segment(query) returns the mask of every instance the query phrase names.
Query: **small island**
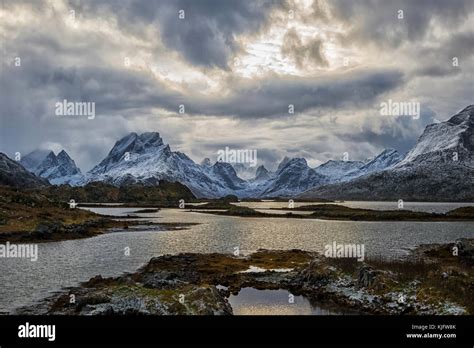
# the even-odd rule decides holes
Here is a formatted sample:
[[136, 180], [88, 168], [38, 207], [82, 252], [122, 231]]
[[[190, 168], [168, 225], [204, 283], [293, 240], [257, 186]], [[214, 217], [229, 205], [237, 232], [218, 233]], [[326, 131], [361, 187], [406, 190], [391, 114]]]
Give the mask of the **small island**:
[[[446, 213], [435, 213], [419, 212], [407, 210], [377, 210], [356, 208], [352, 208], [336, 204], [329, 204], [307, 205], [291, 209], [289, 208], [271, 208], [271, 210], [283, 210], [289, 212], [285, 214], [269, 213], [262, 212], [248, 207], [238, 206], [224, 202], [210, 203], [201, 206], [193, 207], [192, 211], [204, 212], [219, 215], [249, 217], [293, 218], [302, 219], [348, 220], [349, 221], [474, 221], [474, 207], [463, 207], [452, 210]], [[309, 214], [298, 214], [298, 211], [313, 212]], [[213, 211], [204, 211], [207, 209], [211, 210], [216, 209]]]

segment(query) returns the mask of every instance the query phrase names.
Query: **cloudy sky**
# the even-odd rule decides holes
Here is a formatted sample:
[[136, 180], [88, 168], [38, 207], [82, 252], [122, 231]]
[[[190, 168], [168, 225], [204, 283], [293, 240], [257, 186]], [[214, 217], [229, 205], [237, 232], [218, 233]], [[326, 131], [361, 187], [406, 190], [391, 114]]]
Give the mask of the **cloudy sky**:
[[[0, 0], [1, 83], [0, 104], [0, 150], [11, 156], [16, 152], [24, 154], [37, 148], [65, 149], [85, 172], [107, 155], [116, 140], [130, 132], [158, 131], [172, 148], [186, 153], [198, 163], [205, 157], [216, 159], [218, 149], [257, 149], [259, 163], [271, 168], [285, 156], [306, 158], [312, 167], [331, 159], [341, 159], [344, 152], [348, 152], [351, 159], [364, 159], [390, 147], [404, 152], [410, 149], [427, 124], [442, 121], [474, 101], [473, 79], [474, 65], [474, 0], [399, 0], [395, 1], [331, 0], [254, 0], [224, 1], [220, 0], [106, 1], [61, 0], [39, 1]], [[55, 115], [55, 104], [65, 99], [74, 102], [95, 102], [96, 118]], [[381, 116], [380, 103], [390, 100], [402, 102], [420, 102], [421, 112], [419, 120], [408, 116]], [[289, 113], [289, 105], [294, 106], [294, 113]]]

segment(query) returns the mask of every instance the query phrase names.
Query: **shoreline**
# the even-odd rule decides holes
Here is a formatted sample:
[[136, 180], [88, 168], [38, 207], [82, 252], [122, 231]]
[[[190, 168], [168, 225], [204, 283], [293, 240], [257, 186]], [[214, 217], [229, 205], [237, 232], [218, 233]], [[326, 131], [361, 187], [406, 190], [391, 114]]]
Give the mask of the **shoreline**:
[[138, 219], [131, 216], [126, 216], [122, 218], [114, 218], [102, 217], [96, 220], [88, 220], [82, 223], [66, 225], [61, 223], [42, 223], [33, 231], [7, 232], [0, 233], [0, 243], [46, 243], [89, 238], [109, 233], [126, 232], [132, 233], [136, 230], [141, 231], [146, 231], [151, 230], [157, 232], [169, 230], [181, 230], [198, 224], [196, 223], [175, 223], [171, 222], [163, 223], [154, 223], [147, 220], [139, 221], [133, 219]]
[[[337, 259], [325, 257], [318, 253], [299, 250], [261, 250], [246, 256], [213, 253], [209, 254], [185, 253], [155, 257], [134, 273], [127, 273], [117, 277], [105, 278], [98, 275], [76, 287], [68, 288], [55, 295], [40, 301], [37, 305], [18, 308], [14, 314], [53, 315], [217, 315], [229, 315], [234, 313], [228, 301], [230, 294], [237, 294], [241, 289], [249, 287], [260, 290], [284, 289], [295, 295], [303, 296], [312, 302], [328, 304], [340, 310], [355, 311], [362, 314], [415, 315], [472, 315], [474, 311], [474, 299], [469, 287], [474, 280], [474, 239], [462, 238], [453, 243], [420, 245], [408, 257], [398, 261], [371, 259], [361, 262], [351, 259]], [[460, 249], [459, 255], [451, 255], [451, 249], [455, 246]], [[75, 301], [71, 304], [70, 299], [73, 294]]]
[[[42, 243], [87, 238], [110, 232], [113, 228], [125, 231], [134, 226], [153, 226], [155, 230], [164, 227], [175, 229], [185, 228], [194, 224], [190, 223], [153, 223], [147, 220], [154, 217], [142, 217], [135, 214], [157, 213], [160, 209], [168, 209], [161, 207], [153, 206], [141, 207], [133, 206], [138, 209], [122, 216], [118, 216], [98, 214], [84, 209], [75, 209], [72, 213], [66, 208], [33, 208], [41, 210], [38, 214], [38, 221], [35, 227], [29, 230], [9, 231], [0, 231], [0, 243], [7, 242], [31, 242]], [[277, 214], [265, 213], [248, 207], [238, 206], [225, 202], [211, 202], [200, 206], [194, 206], [190, 209], [185, 208], [184, 211], [189, 212], [235, 217], [301, 219], [315, 219], [331, 221], [372, 222], [470, 222], [474, 221], [474, 207], [468, 206], [454, 209], [445, 213], [430, 213], [405, 210], [380, 210], [352, 208], [335, 204], [325, 204], [309, 205], [293, 208], [269, 208], [269, 210], [276, 210], [289, 211], [285, 214]], [[68, 223], [61, 217], [68, 214], [78, 217]], [[311, 211], [311, 214], [297, 214], [292, 211]], [[41, 218], [47, 215], [47, 219]]]
[[[467, 206], [454, 209], [445, 213], [434, 213], [420, 212], [408, 210], [380, 210], [353, 208], [335, 204], [328, 204], [310, 205], [292, 208], [269, 208], [269, 210], [278, 210], [289, 211], [285, 214], [274, 214], [261, 212], [255, 209], [227, 204], [222, 204], [218, 205], [208, 205], [196, 207], [187, 211], [225, 216], [249, 217], [254, 218], [283, 218], [306, 219], [338, 220], [341, 221], [374, 221], [395, 222], [399, 221], [442, 222], [467, 222], [474, 221], [474, 207]], [[296, 214], [291, 211], [312, 211], [312, 214]], [[223, 211], [206, 211], [206, 210], [219, 209]]]

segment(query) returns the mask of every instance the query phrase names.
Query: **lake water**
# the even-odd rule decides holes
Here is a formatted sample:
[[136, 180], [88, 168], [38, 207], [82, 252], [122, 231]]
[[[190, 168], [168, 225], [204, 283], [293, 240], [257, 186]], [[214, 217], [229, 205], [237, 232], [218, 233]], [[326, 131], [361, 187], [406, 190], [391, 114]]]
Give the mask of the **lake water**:
[[[154, 256], [187, 252], [207, 253], [212, 252], [233, 253], [236, 246], [243, 255], [261, 249], [298, 249], [323, 252], [325, 244], [339, 243], [364, 244], [366, 257], [381, 256], [390, 258], [405, 255], [408, 249], [424, 243], [439, 243], [450, 242], [461, 237], [474, 237], [474, 222], [368, 222], [328, 221], [313, 219], [248, 218], [220, 216], [187, 211], [187, 209], [164, 209], [154, 213], [138, 214], [154, 222], [174, 222], [199, 223], [185, 230], [171, 231], [133, 231], [110, 233], [86, 239], [38, 244], [38, 261], [34, 262], [24, 259], [0, 259], [0, 312], [10, 311], [19, 306], [33, 303], [64, 287], [73, 286], [98, 274], [106, 277], [134, 271]], [[414, 210], [443, 212], [468, 204], [440, 203], [405, 203], [405, 208]], [[348, 206], [382, 209], [396, 209], [396, 203], [382, 202], [346, 202]], [[125, 215], [141, 208], [101, 207], [89, 209], [96, 212], [111, 215]], [[285, 202], [244, 203], [263, 210], [288, 206]], [[126, 255], [125, 248], [130, 248], [130, 256]], [[295, 210], [299, 203], [295, 203]]]
[[294, 295], [287, 291], [282, 289], [276, 290], [259, 290], [247, 287], [241, 289], [237, 295], [230, 295], [229, 300], [235, 315], [336, 315], [345, 314], [334, 309], [324, 308], [319, 305], [313, 304], [303, 296]]

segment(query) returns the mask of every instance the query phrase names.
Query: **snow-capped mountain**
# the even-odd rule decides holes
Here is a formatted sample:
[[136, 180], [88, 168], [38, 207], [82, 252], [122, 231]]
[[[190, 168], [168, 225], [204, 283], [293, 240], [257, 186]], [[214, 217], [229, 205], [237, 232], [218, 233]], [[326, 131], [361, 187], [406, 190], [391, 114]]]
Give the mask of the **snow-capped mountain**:
[[85, 182], [102, 181], [120, 185], [138, 182], [149, 184], [158, 184], [161, 179], [173, 182], [179, 182], [187, 186], [198, 197], [219, 197], [230, 193], [240, 188], [244, 181], [237, 176], [232, 166], [226, 163], [217, 163], [211, 166], [210, 161], [204, 161], [203, 165], [197, 164], [183, 153], [171, 151], [170, 146], [164, 143], [159, 133], [155, 132], [148, 132], [140, 135], [132, 133], [117, 141], [105, 159], [87, 173]]
[[418, 165], [422, 164], [438, 166], [441, 162], [451, 164], [455, 162], [474, 168], [474, 105], [470, 105], [457, 114], [453, 116], [447, 121], [428, 125], [423, 133], [418, 140], [417, 144], [397, 166], [398, 167]]
[[474, 167], [473, 163], [474, 149], [474, 105], [470, 105], [445, 122], [428, 125], [416, 144], [403, 160], [381, 171], [365, 175], [346, 182], [317, 187], [302, 194], [301, 198], [352, 199], [357, 200], [391, 200], [464, 201], [474, 201]]
[[346, 177], [352, 173], [353, 174], [359, 170], [363, 165], [364, 167], [364, 162], [360, 161], [352, 161], [334, 160], [330, 160], [315, 168], [315, 171], [319, 174], [326, 176], [330, 179], [331, 182], [337, 182], [342, 180]]
[[316, 172], [329, 178], [329, 183], [334, 183], [348, 181], [358, 177], [372, 173], [381, 171], [394, 166], [402, 160], [403, 156], [393, 149], [386, 149], [378, 155], [371, 159], [364, 161], [355, 161], [331, 160], [326, 162], [315, 169]]
[[50, 154], [51, 150], [43, 150], [37, 149], [22, 157], [20, 161], [21, 164], [27, 169], [32, 172], [44, 161], [46, 157]]
[[212, 163], [207, 157], [199, 165], [183, 153], [171, 150], [169, 145], [164, 143], [159, 133], [149, 132], [141, 134], [130, 133], [115, 143], [107, 156], [83, 177], [73, 160], [63, 151], [55, 157], [53, 152], [47, 153], [36, 151], [22, 159], [30, 170], [39, 176], [46, 177], [54, 184], [67, 183], [74, 185], [83, 185], [97, 180], [117, 185], [127, 185], [135, 183], [142, 183], [148, 185], [158, 185], [161, 180], [183, 183], [198, 197], [207, 197], [211, 198], [234, 194], [240, 197], [292, 197], [311, 188], [338, 180], [343, 180], [348, 174], [357, 175], [357, 171], [367, 165], [366, 171], [381, 167], [381, 158], [389, 157], [380, 155], [370, 162], [330, 161], [316, 169], [310, 168], [304, 158], [284, 158], [278, 166], [276, 172], [269, 172], [263, 165], [257, 168], [254, 178], [245, 180], [238, 176], [234, 165], [223, 162]]
[[201, 161], [200, 165], [203, 167], [208, 167], [212, 166], [212, 164], [209, 158], [205, 158]]
[[161, 180], [183, 183], [198, 197], [214, 198], [232, 194], [242, 197], [299, 197], [306, 198], [381, 200], [385, 199], [446, 200], [474, 200], [474, 159], [474, 106], [469, 106], [445, 122], [427, 126], [416, 145], [404, 158], [396, 150], [386, 149], [374, 158], [363, 161], [329, 161], [315, 168], [310, 168], [304, 158], [284, 158], [279, 164], [275, 172], [270, 172], [263, 166], [256, 167], [255, 176], [246, 180], [240, 177], [235, 168], [240, 166], [222, 162], [213, 163], [206, 158], [199, 165], [183, 153], [171, 151], [169, 145], [165, 144], [158, 133], [150, 132], [141, 134], [131, 133], [117, 141], [107, 156], [83, 177], [71, 158], [63, 151], [56, 156], [53, 152], [35, 151], [22, 159], [22, 163], [32, 172], [49, 179], [52, 184], [68, 183], [80, 185], [96, 181], [102, 181], [116, 185], [125, 185], [139, 182], [148, 185], [158, 185]]
[[264, 182], [270, 179], [271, 177], [271, 175], [269, 171], [262, 165], [261, 165], [257, 168], [255, 176], [254, 181], [260, 182]]
[[138, 182], [154, 185], [158, 184], [160, 180], [176, 181], [188, 186], [197, 197], [219, 197], [229, 194], [235, 194], [241, 197], [274, 197], [284, 195], [294, 195], [318, 184], [327, 182], [327, 178], [317, 173], [308, 166], [305, 159], [284, 159], [274, 175], [270, 174], [263, 166], [259, 168], [258, 180], [244, 180], [239, 177], [231, 164], [217, 161], [213, 166], [207, 158], [199, 165], [182, 153], [171, 151], [169, 145], [165, 144], [157, 132], [139, 134], [131, 133], [117, 142], [104, 160], [87, 173], [85, 182], [103, 181], [118, 185], [128, 184]]
[[403, 160], [403, 156], [397, 151], [393, 149], [385, 149], [385, 150], [371, 160], [370, 160], [357, 170], [356, 176], [352, 177], [357, 177], [371, 173], [381, 171], [392, 167], [396, 165]]
[[264, 189], [258, 196], [266, 197], [292, 196], [299, 192], [302, 192], [310, 188], [329, 182], [328, 178], [322, 175], [317, 173], [314, 169], [310, 168], [304, 158], [296, 158], [291, 159], [285, 158], [279, 165], [274, 177], [270, 178], [266, 184]]
[[281, 171], [280, 170], [290, 161], [290, 158], [286, 156], [285, 156], [281, 162], [279, 164], [276, 171], [277, 173]]
[[245, 180], [249, 180], [255, 177], [256, 173], [256, 167], [252, 167], [244, 164], [242, 163], [232, 163], [232, 165], [236, 172], [239, 177]]
[[11, 159], [5, 154], [0, 152], [0, 185], [4, 185], [22, 188], [32, 188], [45, 186], [49, 185], [48, 180], [38, 177], [26, 169], [19, 163]]
[[74, 184], [82, 180], [83, 177], [81, 172], [69, 155], [63, 150], [56, 156], [53, 151], [43, 150], [35, 150], [22, 158], [20, 162], [29, 171], [40, 177], [48, 179], [51, 183], [56, 185], [63, 184]]
[[238, 177], [238, 176], [234, 168], [231, 164], [223, 162], [216, 162], [210, 169], [209, 173], [213, 177], [217, 179], [230, 189], [235, 191], [245, 189], [246, 181]]
[[365, 175], [382, 171], [393, 167], [403, 160], [403, 156], [397, 151], [393, 149], [386, 149], [378, 155], [373, 158], [368, 160], [360, 167], [358, 169], [348, 173], [339, 181], [348, 181]]

